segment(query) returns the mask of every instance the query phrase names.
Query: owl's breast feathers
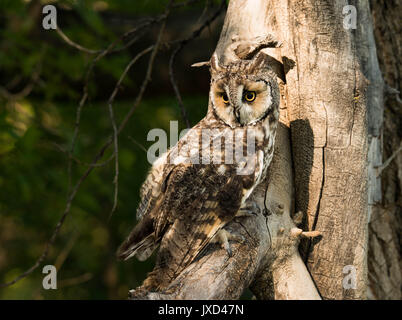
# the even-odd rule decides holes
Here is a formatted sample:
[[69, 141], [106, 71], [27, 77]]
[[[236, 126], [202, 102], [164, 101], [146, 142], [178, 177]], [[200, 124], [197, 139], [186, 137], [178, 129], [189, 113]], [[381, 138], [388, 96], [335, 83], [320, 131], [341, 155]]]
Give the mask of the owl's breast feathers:
[[[144, 284], [154, 288], [161, 289], [165, 287], [193, 261], [222, 227], [233, 219], [260, 179], [266, 165], [266, 147], [257, 141], [255, 153], [249, 157], [255, 157], [255, 168], [248, 174], [238, 174], [238, 163], [224, 164], [200, 164], [183, 162], [171, 163], [169, 156], [174, 148], [155, 163], [144, 184], [141, 191], [141, 202], [139, 206], [137, 216], [141, 218], [127, 239], [118, 250], [118, 258], [127, 259], [135, 255], [141, 260], [146, 259], [160, 243], [160, 248], [155, 269]], [[199, 122], [177, 145], [190, 144], [193, 139], [189, 133], [201, 126]], [[265, 131], [261, 138], [266, 139]]]

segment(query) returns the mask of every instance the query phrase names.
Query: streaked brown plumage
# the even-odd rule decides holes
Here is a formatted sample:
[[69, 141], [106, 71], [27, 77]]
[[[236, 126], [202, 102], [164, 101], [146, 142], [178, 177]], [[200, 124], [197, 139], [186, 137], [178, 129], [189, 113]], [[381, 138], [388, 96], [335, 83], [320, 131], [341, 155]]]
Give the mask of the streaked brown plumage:
[[[157, 291], [165, 289], [197, 256], [220, 231], [223, 227], [235, 217], [255, 187], [261, 181], [272, 158], [275, 135], [279, 113], [279, 91], [274, 72], [264, 64], [264, 54], [261, 53], [251, 60], [244, 60], [225, 66], [220, 66], [215, 56], [211, 60], [211, 84], [209, 108], [206, 116], [194, 127], [172, 148], [158, 159], [153, 165], [148, 176], [141, 189], [141, 202], [137, 211], [138, 223], [118, 251], [118, 258], [127, 259], [135, 255], [140, 260], [144, 260], [150, 256], [156, 247], [160, 245], [155, 268], [148, 276], [142, 287], [148, 290]], [[251, 132], [255, 140], [255, 152], [247, 153], [247, 135]], [[246, 154], [242, 162], [235, 158], [232, 163], [225, 160], [231, 150], [236, 154]], [[202, 137], [207, 129], [212, 142], [205, 146]], [[239, 174], [240, 167], [252, 164], [252, 171]], [[200, 163], [193, 162], [197, 154], [208, 155]], [[221, 142], [222, 148], [215, 148], [214, 142]], [[212, 144], [212, 151], [208, 154], [207, 150]], [[209, 159], [211, 163], [205, 163], [205, 159]]]

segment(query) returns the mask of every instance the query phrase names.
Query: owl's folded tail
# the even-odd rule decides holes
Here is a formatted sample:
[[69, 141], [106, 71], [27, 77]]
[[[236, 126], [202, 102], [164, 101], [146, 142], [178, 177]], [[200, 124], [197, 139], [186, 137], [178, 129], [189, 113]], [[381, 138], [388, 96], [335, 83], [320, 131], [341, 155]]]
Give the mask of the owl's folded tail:
[[134, 228], [131, 232], [127, 239], [121, 245], [117, 252], [117, 258], [122, 260], [126, 260], [134, 256], [135, 256], [141, 261], [146, 260], [152, 253], [158, 245], [154, 235], [153, 224], [153, 219], [148, 217], [144, 217]]

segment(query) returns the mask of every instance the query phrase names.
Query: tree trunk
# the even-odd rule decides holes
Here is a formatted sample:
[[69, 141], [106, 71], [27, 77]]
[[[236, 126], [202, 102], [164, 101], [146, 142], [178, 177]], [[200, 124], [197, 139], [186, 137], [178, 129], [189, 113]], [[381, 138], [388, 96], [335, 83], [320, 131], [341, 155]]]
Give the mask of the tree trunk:
[[381, 172], [382, 184], [382, 202], [375, 206], [369, 225], [369, 255], [368, 259], [369, 275], [369, 299], [401, 299], [402, 275], [400, 260], [401, 245], [400, 240], [402, 221], [402, 152], [398, 152], [402, 139], [402, 104], [400, 98], [392, 88], [400, 91], [402, 84], [400, 61], [402, 54], [401, 38], [402, 32], [400, 21], [400, 13], [402, 9], [401, 1], [395, 1], [371, 0], [371, 7], [374, 24], [374, 32], [380, 66], [386, 85], [384, 123], [383, 127], [384, 141], [384, 160], [388, 159], [394, 154], [396, 155], [393, 161]]
[[[377, 79], [375, 49], [370, 30], [370, 21], [367, 17], [368, 3], [363, 1], [355, 3], [358, 14], [358, 30], [346, 30], [343, 26], [342, 8], [347, 5], [346, 1], [290, 1], [288, 5], [281, 3], [276, 11], [282, 14], [275, 17], [277, 22], [280, 17], [286, 17], [277, 28], [283, 39], [287, 39], [281, 55], [295, 61], [296, 66], [287, 73], [288, 97], [292, 137], [293, 162], [295, 170], [296, 209], [307, 213], [307, 226], [309, 230], [320, 230], [323, 235], [322, 240], [316, 244], [312, 241], [304, 245], [303, 251], [308, 267], [321, 295], [325, 299], [362, 299], [366, 298], [367, 282], [367, 249], [369, 198], [370, 191], [377, 188], [376, 179], [370, 179], [372, 185], [368, 185], [368, 173], [372, 176], [373, 172], [368, 172], [368, 149], [369, 144], [373, 147], [372, 154], [376, 154], [378, 146], [376, 142], [380, 133], [372, 133], [377, 127], [371, 121], [380, 102], [371, 100], [380, 90], [376, 82], [369, 83], [368, 79]], [[345, 290], [343, 283], [345, 267], [354, 269], [355, 286]], [[374, 136], [369, 139], [369, 133]]]
[[[311, 274], [323, 299], [361, 299], [366, 297], [367, 283], [367, 225], [372, 206], [379, 201], [379, 182], [373, 167], [381, 164], [382, 87], [382, 81], [378, 66], [368, 4], [367, 0], [354, 2], [358, 14], [356, 30], [344, 28], [342, 11], [347, 1], [291, 1], [285, 2], [267, 1], [265, 10], [259, 11], [265, 21], [265, 28], [283, 43], [280, 53], [286, 70], [286, 104], [289, 116], [296, 192], [295, 196], [296, 210], [307, 213], [306, 225], [308, 229], [321, 231], [323, 236], [320, 242], [310, 241], [303, 246], [303, 252]], [[356, 287], [348, 289], [343, 288], [344, 270], [346, 266], [354, 268], [356, 277]], [[238, 1], [239, 11], [244, 2]]]
[[[253, 1], [252, 5], [256, 10], [252, 16], [251, 27], [246, 28], [246, 33], [262, 25], [264, 30], [259, 35], [270, 33], [283, 44], [277, 58], [283, 61], [286, 74], [286, 83], [284, 103], [291, 129], [291, 141], [295, 179], [295, 209], [306, 214], [306, 227], [310, 230], [319, 230], [323, 236], [321, 241], [309, 240], [303, 245], [303, 253], [311, 274], [322, 297], [326, 299], [366, 299], [367, 283], [367, 257], [368, 217], [374, 204], [380, 200], [379, 180], [376, 176], [375, 167], [381, 164], [382, 80], [378, 67], [369, 9], [367, 0], [354, 2], [358, 14], [356, 30], [344, 28], [342, 11], [347, 1], [324, 1]], [[231, 1], [228, 12], [236, 6], [241, 17], [237, 19], [237, 28], [243, 28], [247, 17], [244, 13], [245, 1]], [[355, 270], [355, 287], [346, 290], [343, 285], [345, 267]]]
[[[223, 64], [242, 57], [239, 53], [261, 47], [275, 39], [282, 43], [281, 48], [265, 48], [265, 52], [273, 57], [272, 63], [281, 68], [285, 79], [279, 80], [281, 91], [281, 117], [275, 145], [275, 154], [266, 179], [251, 196], [250, 201], [255, 201], [263, 213], [264, 202], [270, 214], [265, 216], [261, 213], [254, 217], [236, 220], [230, 224], [229, 228], [245, 237], [245, 243], [235, 245], [236, 252], [229, 260], [225, 251], [212, 246], [206, 254], [187, 268], [169, 287], [169, 294], [133, 292], [133, 298], [237, 299], [248, 285], [259, 299], [365, 299], [367, 295], [368, 222], [381, 200], [381, 185], [377, 174], [381, 161], [382, 140], [383, 84], [377, 60], [369, 5], [367, 1], [355, 1], [351, 4], [357, 8], [357, 29], [344, 29], [342, 11], [347, 1], [311, 0], [295, 1], [251, 0], [231, 0], [216, 52]], [[296, 228], [291, 216], [299, 221], [299, 210], [304, 214], [304, 226], [310, 233]], [[300, 237], [309, 239], [303, 241], [301, 249], [306, 265], [299, 255], [298, 246]], [[316, 230], [321, 231], [322, 237], [317, 237]], [[345, 284], [345, 276], [352, 281]]]

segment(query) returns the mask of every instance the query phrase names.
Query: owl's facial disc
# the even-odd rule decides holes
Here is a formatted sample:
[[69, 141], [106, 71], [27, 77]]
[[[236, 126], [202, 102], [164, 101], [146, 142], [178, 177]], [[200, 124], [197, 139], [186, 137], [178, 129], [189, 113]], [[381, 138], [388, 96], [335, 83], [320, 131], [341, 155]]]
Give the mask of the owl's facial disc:
[[226, 81], [224, 78], [213, 83], [211, 93], [211, 97], [215, 112], [219, 118], [232, 127], [248, 125], [255, 123], [262, 119], [266, 114], [272, 103], [272, 100], [270, 87], [267, 82], [261, 79], [253, 80], [244, 79], [240, 80]]

